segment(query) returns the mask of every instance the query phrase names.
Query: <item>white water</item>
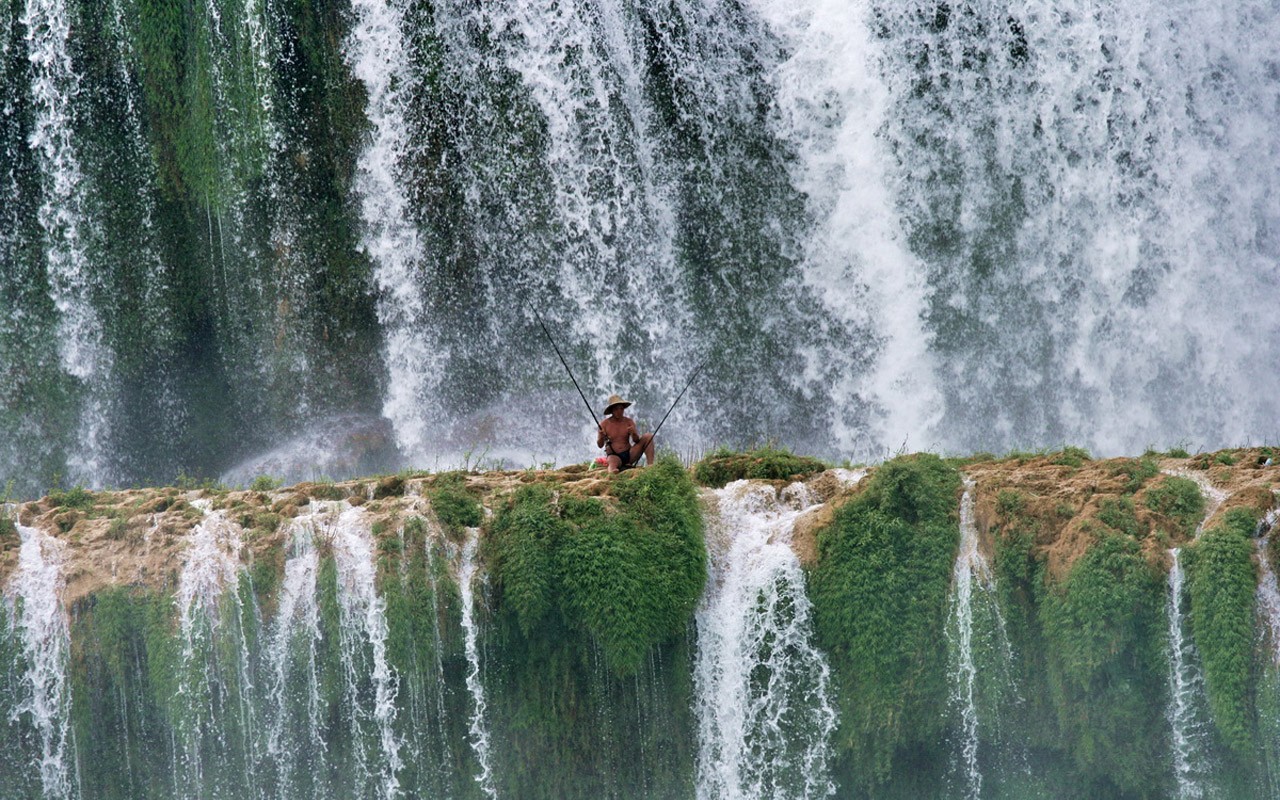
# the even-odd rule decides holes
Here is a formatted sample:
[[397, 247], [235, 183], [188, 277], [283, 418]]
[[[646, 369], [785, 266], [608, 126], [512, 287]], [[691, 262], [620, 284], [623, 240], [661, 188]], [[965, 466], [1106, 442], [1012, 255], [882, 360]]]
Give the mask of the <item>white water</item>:
[[[179, 616], [183, 648], [178, 690], [180, 714], [173, 766], [176, 792], [183, 797], [198, 798], [227, 778], [219, 769], [214, 775], [205, 771], [225, 767], [227, 754], [236, 750], [244, 756], [242, 779], [253, 785], [258, 757], [258, 709], [254, 701], [254, 679], [244, 622], [247, 615], [256, 622], [256, 610], [247, 609], [237, 588], [243, 571], [241, 528], [222, 511], [210, 511], [210, 500], [197, 499], [190, 502], [205, 515], [188, 536], [175, 598]], [[228, 672], [219, 657], [219, 642], [226, 642], [233, 661]], [[227, 731], [236, 731], [241, 739], [236, 745], [228, 741]]]
[[1274, 71], [1274, 42], [1280, 39], [1280, 8], [1271, 0], [1245, 0], [1231, 4], [1035, 0], [941, 5], [936, 14], [912, 4], [881, 6], [886, 56], [882, 68], [894, 104], [881, 135], [897, 152], [897, 200], [908, 230], [941, 238], [930, 260], [932, 299], [943, 312], [969, 320], [968, 334], [935, 341], [943, 384], [966, 423], [956, 428], [967, 442], [1028, 441], [1029, 428], [1106, 453], [1138, 452], [1147, 444], [1194, 436], [1197, 442], [1245, 441], [1274, 426], [1274, 410], [1254, 400], [1277, 395], [1277, 372], [1255, 377], [1249, 365], [1275, 349], [1280, 331], [1272, 319], [1280, 198], [1274, 166], [1280, 158], [1275, 118], [1280, 82]]
[[808, 488], [798, 482], [780, 491], [766, 484], [737, 481], [715, 492], [719, 515], [710, 541], [708, 585], [696, 614], [698, 645], [694, 675], [695, 706], [699, 727], [696, 795], [701, 799], [824, 797], [836, 791], [827, 772], [836, 720], [827, 658], [812, 643], [812, 608], [806, 594], [803, 570], [789, 543], [796, 519], [817, 505]]
[[994, 593], [994, 577], [985, 558], [979, 550], [978, 533], [974, 518], [973, 481], [966, 478], [960, 508], [960, 544], [953, 570], [948, 631], [952, 639], [950, 674], [952, 679], [950, 704], [960, 715], [961, 732], [959, 759], [965, 782], [964, 797], [975, 800], [981, 796], [982, 776], [978, 761], [979, 737], [979, 715], [975, 695], [978, 671], [974, 655], [973, 639], [974, 635], [973, 596], [975, 578], [980, 592]]
[[[321, 634], [316, 591], [319, 559], [314, 543], [315, 534], [312, 517], [319, 506], [314, 503], [310, 513], [296, 518], [292, 525], [291, 553], [286, 561], [278, 599], [278, 607], [266, 651], [268, 705], [271, 721], [268, 729], [267, 753], [276, 763], [281, 797], [298, 797], [293, 781], [301, 743], [285, 740], [291, 723], [310, 734], [304, 745], [316, 761], [314, 766], [323, 771], [326, 745], [321, 735], [321, 705], [317, 669], [317, 647]], [[302, 705], [306, 719], [296, 721], [289, 718], [296, 706], [296, 688], [300, 683], [303, 688]]]
[[497, 798], [497, 792], [493, 780], [490, 738], [485, 717], [486, 704], [482, 680], [477, 627], [474, 617], [474, 583], [476, 570], [475, 556], [479, 541], [479, 528], [467, 528], [467, 537], [462, 549], [458, 572], [458, 581], [461, 609], [461, 620], [464, 636], [464, 648], [467, 661], [466, 685], [472, 699], [470, 723], [468, 728], [470, 740], [481, 771], [475, 778], [481, 789], [488, 798]]
[[40, 751], [37, 765], [44, 797], [52, 799], [72, 798], [78, 795], [74, 770], [75, 752], [70, 723], [71, 695], [67, 681], [70, 638], [66, 615], [60, 597], [63, 586], [61, 544], [39, 529], [17, 525], [21, 543], [17, 567], [5, 592], [11, 624], [20, 641], [22, 695], [6, 721], [10, 724], [29, 724], [36, 730]]
[[[1270, 563], [1268, 550], [1270, 542], [1265, 538], [1258, 538], [1256, 542], [1257, 556], [1260, 569], [1260, 576], [1256, 591], [1256, 604], [1265, 627], [1266, 639], [1270, 645], [1273, 664], [1280, 667], [1280, 584]], [[1268, 513], [1269, 518], [1277, 513], [1273, 511]]]
[[[856, 348], [820, 347], [805, 353], [805, 381], [824, 388], [832, 410], [858, 398], [878, 409], [871, 438], [882, 446], [897, 446], [909, 437], [925, 438], [941, 418], [941, 398], [934, 384], [932, 358], [922, 319], [927, 291], [923, 266], [908, 250], [896, 209], [891, 156], [881, 132], [892, 113], [890, 91], [876, 70], [881, 51], [872, 34], [871, 4], [858, 0], [749, 0], [749, 6], [764, 20], [785, 56], [767, 74], [774, 94], [768, 122], [772, 134], [796, 152], [791, 165], [792, 185], [805, 196], [812, 226], [803, 239], [802, 281], [814, 291], [827, 317], [822, 324], [857, 332], [875, 330], [877, 347], [869, 374], [860, 374], [867, 355]], [[846, 453], [868, 446], [857, 426], [863, 421], [835, 416], [835, 450]]]
[[1204, 778], [1208, 770], [1203, 727], [1196, 710], [1196, 704], [1203, 695], [1203, 678], [1198, 666], [1194, 644], [1186, 634], [1182, 609], [1183, 575], [1179, 557], [1179, 547], [1169, 551], [1173, 563], [1168, 578], [1169, 595], [1166, 606], [1168, 620], [1169, 672], [1170, 698], [1166, 718], [1170, 726], [1173, 751], [1173, 762], [1178, 800], [1196, 800], [1207, 795]]
[[354, 23], [345, 49], [348, 63], [368, 94], [366, 114], [371, 126], [370, 138], [359, 157], [355, 181], [364, 227], [361, 246], [373, 261], [375, 281], [380, 292], [377, 308], [384, 335], [388, 380], [382, 413], [393, 422], [397, 443], [411, 458], [424, 456], [426, 421], [422, 408], [430, 407], [441, 375], [443, 352], [427, 337], [426, 301], [421, 291], [424, 244], [412, 219], [404, 163], [411, 150], [408, 104], [414, 82], [404, 30], [404, 8], [399, 0], [357, 0], [353, 3]]
[[32, 70], [31, 92], [35, 115], [29, 143], [36, 154], [41, 173], [43, 194], [37, 217], [44, 234], [44, 251], [49, 292], [58, 314], [58, 346], [63, 370], [86, 387], [87, 395], [81, 408], [80, 429], [73, 442], [75, 450], [67, 465], [75, 480], [97, 486], [107, 479], [105, 457], [107, 427], [103, 389], [111, 360], [102, 339], [101, 322], [92, 300], [95, 278], [86, 250], [92, 233], [85, 195], [84, 178], [74, 136], [75, 113], [74, 104], [80, 89], [68, 46], [72, 16], [66, 0], [27, 0], [21, 21], [27, 32], [28, 57]]
[[[398, 679], [387, 659], [388, 628], [385, 613], [385, 603], [376, 590], [376, 571], [371, 521], [361, 507], [344, 507], [326, 530], [337, 568], [342, 663], [346, 674], [346, 700], [351, 712], [351, 735], [360, 743], [365, 736], [362, 722], [370, 719], [374, 726], [378, 763], [370, 767], [364, 746], [356, 746], [357, 767], [364, 774], [377, 777], [377, 797], [388, 800], [400, 795], [398, 773], [403, 765], [400, 755], [401, 743], [395, 732], [396, 702]], [[359, 684], [366, 674], [373, 688], [372, 707], [361, 701]]]

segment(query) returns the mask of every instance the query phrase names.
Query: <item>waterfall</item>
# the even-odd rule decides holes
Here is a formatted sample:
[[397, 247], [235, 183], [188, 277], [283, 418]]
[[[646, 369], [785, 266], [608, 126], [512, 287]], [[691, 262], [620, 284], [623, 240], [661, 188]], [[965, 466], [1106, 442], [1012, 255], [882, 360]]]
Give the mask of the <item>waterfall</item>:
[[1203, 695], [1203, 677], [1198, 666], [1194, 644], [1186, 634], [1182, 608], [1183, 602], [1183, 573], [1179, 558], [1180, 548], [1172, 548], [1169, 553], [1173, 563], [1168, 578], [1169, 596], [1166, 606], [1169, 628], [1168, 632], [1170, 697], [1166, 715], [1171, 731], [1174, 770], [1178, 800], [1195, 800], [1206, 795], [1204, 780], [1209, 768], [1206, 752], [1205, 732], [1197, 711], [1197, 703]]
[[493, 780], [493, 770], [490, 753], [491, 745], [485, 717], [486, 704], [482, 679], [478, 637], [479, 633], [474, 617], [474, 605], [475, 601], [473, 584], [476, 570], [475, 556], [479, 541], [479, 529], [469, 528], [461, 553], [458, 571], [458, 580], [465, 651], [467, 662], [466, 686], [472, 700], [471, 718], [468, 730], [471, 743], [481, 771], [474, 779], [488, 798], [497, 798], [497, 792]]
[[21, 543], [17, 567], [5, 589], [10, 625], [19, 639], [21, 677], [18, 704], [10, 711], [9, 724], [19, 723], [34, 728], [40, 751], [33, 755], [44, 797], [52, 799], [77, 797], [78, 789], [74, 770], [75, 748], [70, 719], [71, 704], [70, 687], [67, 682], [70, 642], [68, 625], [60, 594], [63, 585], [61, 543], [38, 529], [17, 525]]
[[694, 677], [699, 733], [697, 769], [698, 798], [825, 797], [836, 791], [827, 772], [831, 739], [837, 720], [826, 657], [812, 643], [812, 608], [806, 594], [804, 572], [790, 545], [795, 520], [816, 505], [808, 487], [798, 483], [779, 491], [767, 485], [738, 480], [715, 492], [718, 509], [717, 538], [711, 543], [708, 586], [696, 614], [698, 645]]
[[840, 331], [838, 341], [868, 340], [872, 369], [861, 375], [869, 356], [863, 349], [824, 345], [803, 354], [804, 378], [825, 387], [832, 408], [857, 400], [877, 410], [881, 418], [871, 432], [860, 430], [865, 415], [856, 410], [836, 420], [835, 449], [848, 453], [874, 442], [900, 442], [911, 436], [924, 437], [939, 420], [942, 400], [933, 384], [929, 336], [922, 326], [927, 290], [922, 263], [904, 247], [904, 233], [896, 214], [890, 151], [885, 146], [881, 130], [892, 123], [891, 96], [875, 65], [880, 51], [873, 33], [875, 4], [842, 0], [751, 0], [750, 6], [767, 22], [785, 56], [768, 77], [775, 94], [768, 124], [775, 137], [796, 151], [790, 180], [806, 200], [813, 227], [803, 234], [800, 278], [820, 302], [822, 324]]
[[256, 628], [258, 621], [256, 609], [242, 594], [241, 528], [222, 511], [213, 511], [209, 500], [196, 500], [191, 503], [205, 515], [189, 535], [175, 597], [178, 612], [182, 647], [176, 707], [178, 721], [173, 763], [175, 790], [180, 797], [201, 798], [206, 792], [235, 791], [246, 783], [256, 785], [258, 764], [261, 759], [254, 674], [249, 649], [250, 637], [245, 618]]
[[1231, 5], [1098, 2], [878, 5], [874, 25], [884, 53], [881, 65], [893, 104], [881, 135], [896, 155], [897, 204], [913, 248], [927, 264], [931, 345], [955, 437], [969, 446], [996, 449], [1032, 439], [1081, 442], [1095, 452], [1139, 452], [1146, 443], [1196, 435], [1217, 442], [1246, 441], [1275, 417], [1248, 398], [1275, 393], [1275, 374], [1254, 381], [1247, 365], [1276, 344], [1280, 328], [1266, 321], [1277, 249], [1272, 231], [1280, 219], [1275, 170], [1254, 167], [1277, 162], [1280, 146], [1272, 121], [1280, 87], [1268, 43], [1280, 37], [1280, 11], [1271, 0], [1251, 0]]
[[[327, 532], [337, 568], [340, 617], [341, 658], [346, 678], [345, 701], [350, 714], [350, 732], [355, 745], [356, 767], [360, 774], [375, 782], [377, 796], [385, 800], [400, 796], [398, 772], [402, 768], [401, 743], [394, 729], [398, 680], [387, 659], [386, 647], [388, 632], [384, 601], [377, 593], [371, 522], [362, 507], [348, 507], [340, 511]], [[362, 690], [361, 682], [366, 678], [372, 686], [372, 697]], [[364, 728], [366, 720], [373, 724], [372, 733]]]
[[368, 96], [366, 112], [371, 129], [369, 142], [360, 154], [355, 181], [364, 227], [361, 245], [373, 263], [375, 280], [379, 290], [378, 317], [383, 329], [388, 380], [383, 414], [394, 423], [397, 444], [411, 456], [422, 457], [426, 431], [422, 406], [433, 407], [443, 355], [423, 330], [430, 330], [431, 320], [425, 317], [427, 304], [420, 287], [425, 248], [411, 216], [405, 161], [410, 153], [411, 133], [407, 126], [408, 106], [414, 83], [404, 31], [404, 9], [398, 0], [358, 0], [353, 4], [356, 20], [345, 50], [355, 77], [363, 83]]
[[984, 556], [979, 552], [978, 531], [974, 520], [973, 481], [966, 479], [960, 507], [960, 543], [953, 571], [948, 631], [951, 637], [952, 662], [950, 672], [952, 676], [951, 705], [958, 710], [961, 720], [960, 760], [965, 783], [965, 797], [975, 800], [981, 796], [982, 776], [978, 762], [979, 737], [978, 733], [979, 717], [975, 696], [977, 670], [973, 650], [973, 614], [972, 599], [974, 578], [978, 581], [980, 590], [989, 594], [993, 591], [994, 578]]
[[[317, 658], [317, 644], [321, 637], [320, 616], [316, 593], [319, 557], [315, 547], [314, 516], [320, 505], [315, 503], [309, 513], [296, 519], [291, 529], [291, 552], [285, 564], [276, 614], [266, 656], [268, 674], [267, 693], [267, 711], [271, 715], [266, 750], [275, 763], [280, 796], [287, 798], [308, 797], [302, 786], [307, 780], [325, 771], [326, 744], [322, 736], [321, 702]], [[310, 793], [311, 797], [330, 796], [322, 790], [323, 782], [316, 781]]]
[[107, 425], [104, 386], [110, 367], [110, 356], [102, 340], [101, 322], [93, 300], [96, 279], [87, 253], [94, 231], [86, 204], [83, 172], [75, 140], [76, 99], [79, 92], [79, 78], [72, 65], [69, 43], [72, 16], [66, 0], [28, 0], [21, 20], [27, 31], [28, 58], [32, 67], [31, 92], [36, 115], [30, 139], [41, 173], [42, 198], [37, 218], [44, 235], [44, 253], [49, 292], [59, 316], [57, 341], [63, 370], [83, 385], [86, 392], [74, 454], [67, 465], [77, 481], [100, 485], [108, 480], [106, 457]]
[[[1260, 574], [1256, 592], [1256, 605], [1262, 617], [1266, 639], [1270, 646], [1273, 664], [1280, 668], [1280, 584], [1271, 565], [1269, 554], [1269, 538], [1259, 538], [1255, 540]], [[1268, 513], [1266, 521], [1271, 523], [1267, 528], [1273, 527], [1277, 512], [1273, 511]]]

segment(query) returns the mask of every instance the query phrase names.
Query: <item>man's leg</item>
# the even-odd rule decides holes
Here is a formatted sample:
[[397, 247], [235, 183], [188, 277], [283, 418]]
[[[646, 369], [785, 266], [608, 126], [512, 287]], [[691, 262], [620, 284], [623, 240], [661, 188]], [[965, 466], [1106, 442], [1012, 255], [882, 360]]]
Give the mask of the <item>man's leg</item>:
[[616, 455], [609, 455], [607, 458], [607, 468], [610, 473], [618, 473], [620, 470], [622, 461], [620, 457]]
[[633, 466], [637, 464], [640, 456], [643, 454], [646, 459], [646, 466], [652, 466], [655, 462], [655, 449], [652, 434], [647, 434], [639, 438], [638, 444], [633, 445], [630, 451], [631, 456], [630, 462]]

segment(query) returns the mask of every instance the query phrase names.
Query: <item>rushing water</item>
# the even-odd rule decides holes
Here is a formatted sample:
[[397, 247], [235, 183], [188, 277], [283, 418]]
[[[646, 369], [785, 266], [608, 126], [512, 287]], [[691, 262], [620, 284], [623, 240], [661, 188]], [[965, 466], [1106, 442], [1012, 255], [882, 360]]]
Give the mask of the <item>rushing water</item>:
[[486, 705], [478, 640], [478, 630], [475, 618], [475, 602], [474, 583], [476, 575], [476, 564], [475, 555], [479, 540], [479, 529], [468, 529], [467, 538], [462, 548], [458, 571], [458, 583], [462, 609], [461, 622], [464, 633], [464, 643], [467, 662], [466, 687], [471, 697], [470, 720], [468, 730], [470, 741], [481, 770], [474, 778], [487, 797], [493, 798], [497, 796], [493, 781], [493, 772], [490, 752], [491, 744], [486, 719]]
[[1206, 735], [1199, 705], [1203, 702], [1204, 684], [1194, 643], [1187, 634], [1184, 610], [1184, 575], [1180, 561], [1180, 548], [1174, 548], [1169, 551], [1172, 564], [1168, 578], [1169, 595], [1167, 600], [1169, 668], [1169, 703], [1165, 714], [1170, 727], [1177, 800], [1194, 800], [1208, 795], [1207, 778], [1209, 770]]
[[[0, 28], [4, 289], [16, 313], [0, 327], [0, 477], [34, 493], [60, 474], [95, 485], [217, 474], [340, 414], [385, 415], [405, 459], [421, 463], [487, 453], [512, 461], [580, 459], [586, 418], [532, 316], [542, 312], [590, 395], [632, 394], [642, 417], [656, 419], [699, 361], [711, 361], [664, 432], [689, 447], [771, 438], [830, 457], [872, 457], [903, 445], [970, 450], [1076, 442], [1102, 454], [1182, 440], [1205, 447], [1264, 437], [1275, 416], [1276, 376], [1247, 368], [1280, 344], [1280, 329], [1267, 308], [1280, 249], [1274, 118], [1280, 87], [1268, 43], [1280, 38], [1280, 12], [1270, 0], [1168, 7], [1152, 0], [919, 6], [831, 0], [609, 0], [460, 2], [356, 1], [347, 15], [311, 4], [214, 0], [165, 9], [113, 0], [102, 14], [81, 0], [28, 0], [6, 10]], [[527, 441], [511, 442], [497, 427], [513, 405], [537, 420]]]
[[836, 790], [827, 773], [836, 718], [826, 657], [813, 645], [812, 609], [805, 592], [804, 574], [791, 545], [791, 532], [797, 518], [819, 506], [806, 485], [797, 483], [783, 489], [739, 480], [717, 491], [718, 533], [711, 547], [708, 587], [697, 612], [698, 653], [694, 676], [699, 729], [698, 798], [809, 798], [829, 796]]
[[[17, 702], [8, 712], [7, 724], [29, 726], [35, 730], [37, 744], [30, 756], [29, 767], [38, 774], [38, 783], [43, 797], [58, 800], [78, 796], [74, 766], [75, 750], [70, 717], [71, 700], [68, 673], [70, 639], [65, 610], [62, 605], [60, 595], [64, 580], [61, 568], [61, 544], [39, 529], [17, 525], [21, 543], [17, 567], [5, 591], [10, 624], [20, 643], [21, 674]], [[8, 775], [4, 782], [14, 788], [26, 782], [19, 775]]]

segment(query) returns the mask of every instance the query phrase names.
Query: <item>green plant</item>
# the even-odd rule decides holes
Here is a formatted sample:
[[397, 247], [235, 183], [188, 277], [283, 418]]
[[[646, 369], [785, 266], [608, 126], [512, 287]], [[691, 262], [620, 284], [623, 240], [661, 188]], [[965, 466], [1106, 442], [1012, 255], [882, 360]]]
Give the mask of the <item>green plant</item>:
[[281, 487], [283, 483], [282, 479], [266, 475], [258, 475], [252, 481], [250, 485], [250, 490], [258, 492], [267, 492], [272, 491]]
[[1076, 764], [1080, 781], [1117, 786], [1117, 793], [1140, 795], [1161, 779], [1164, 667], [1163, 648], [1163, 582], [1155, 568], [1144, 559], [1137, 540], [1103, 530], [1094, 544], [1074, 562], [1062, 583], [1047, 586], [1040, 604], [1040, 619], [1045, 639], [1046, 669], [1062, 736]]
[[1137, 539], [1145, 532], [1141, 529], [1135, 513], [1135, 509], [1132, 499], [1127, 496], [1117, 498], [1107, 498], [1103, 500], [1096, 517], [1099, 521], [1118, 532]]
[[770, 447], [764, 447], [744, 452], [737, 452], [723, 448], [716, 450], [697, 463], [694, 468], [695, 479], [701, 484], [715, 488], [719, 488], [734, 480], [751, 479], [789, 480], [803, 478], [826, 469], [827, 465], [819, 460], [794, 454], [787, 450]]
[[1082, 448], [1069, 446], [1050, 457], [1051, 464], [1078, 468], [1092, 459], [1088, 451]]
[[702, 519], [694, 486], [676, 458], [662, 457], [654, 467], [622, 476], [614, 485], [618, 508], [610, 509], [597, 499], [555, 494], [550, 485], [523, 486], [497, 516], [484, 540], [484, 554], [500, 598], [500, 607], [514, 619], [525, 638], [532, 640], [557, 618], [598, 644], [610, 669], [621, 675], [634, 673], [652, 647], [684, 631], [705, 581], [705, 546], [702, 539]]
[[1167, 454], [1170, 458], [1183, 459], [1190, 458], [1190, 454], [1185, 448], [1178, 446], [1170, 449]]
[[77, 486], [67, 491], [56, 490], [51, 492], [48, 496], [49, 501], [53, 506], [86, 510], [92, 507], [96, 501], [94, 493], [87, 490], [82, 486]]
[[1234, 454], [1228, 451], [1222, 451], [1215, 454], [1213, 459], [1215, 463], [1222, 465], [1231, 466], [1237, 464], [1237, 459]]
[[1148, 457], [1135, 460], [1122, 460], [1111, 467], [1111, 475], [1124, 475], [1127, 479], [1123, 491], [1129, 494], [1137, 492], [1148, 481], [1159, 473], [1159, 466], [1155, 459]]
[[1162, 482], [1146, 492], [1145, 502], [1148, 508], [1175, 521], [1180, 531], [1187, 536], [1192, 535], [1203, 516], [1205, 507], [1205, 500], [1196, 482], [1184, 477], [1174, 476], [1167, 476]]

